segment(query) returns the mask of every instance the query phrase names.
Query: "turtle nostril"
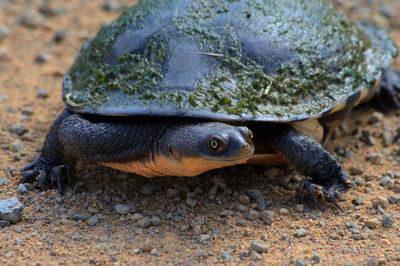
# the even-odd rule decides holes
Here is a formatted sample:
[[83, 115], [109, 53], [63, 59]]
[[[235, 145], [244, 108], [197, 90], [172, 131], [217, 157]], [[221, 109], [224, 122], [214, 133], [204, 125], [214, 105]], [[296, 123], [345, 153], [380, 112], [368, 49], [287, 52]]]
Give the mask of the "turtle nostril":
[[246, 127], [242, 126], [237, 128], [239, 129], [239, 130], [241, 134], [246, 140], [249, 144], [252, 144], [253, 142], [253, 134], [251, 130]]

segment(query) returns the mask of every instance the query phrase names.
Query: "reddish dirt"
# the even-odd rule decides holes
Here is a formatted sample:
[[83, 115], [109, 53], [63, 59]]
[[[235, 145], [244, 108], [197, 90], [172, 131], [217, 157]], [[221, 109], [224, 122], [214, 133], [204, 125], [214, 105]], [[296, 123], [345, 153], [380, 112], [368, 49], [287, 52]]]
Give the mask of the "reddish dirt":
[[[60, 95], [63, 75], [72, 63], [81, 46], [105, 24], [110, 22], [120, 14], [119, 10], [106, 11], [102, 6], [105, 0], [79, 1], [3, 0], [0, 5], [0, 24], [8, 28], [9, 34], [0, 40], [0, 164], [0, 180], [5, 178], [5, 183], [0, 186], [0, 200], [16, 196], [26, 207], [21, 221], [8, 227], [0, 228], [0, 264], [18, 265], [77, 264], [205, 264], [217, 263], [238, 264], [279, 264], [311, 263], [314, 254], [318, 255], [320, 265], [361, 265], [400, 264], [400, 202], [389, 204], [387, 197], [400, 198], [400, 142], [384, 145], [384, 140], [397, 134], [400, 118], [391, 106], [389, 112], [384, 114], [372, 103], [357, 108], [335, 132], [334, 137], [325, 146], [362, 185], [346, 193], [340, 203], [346, 212], [341, 212], [329, 203], [324, 204], [324, 211], [317, 210], [310, 201], [298, 206], [295, 202], [295, 189], [301, 177], [288, 167], [272, 168], [241, 166], [213, 171], [194, 178], [156, 178], [151, 180], [91, 164], [78, 163], [72, 184], [64, 186], [65, 194], [60, 197], [55, 186], [43, 193], [37, 186], [23, 194], [17, 191], [21, 178], [19, 169], [36, 157], [52, 122], [64, 108]], [[352, 18], [369, 20], [389, 30], [392, 36], [400, 46], [400, 2], [395, 0], [361, 1], [336, 1]], [[248, 194], [250, 189], [262, 191], [268, 206], [266, 210], [276, 212], [271, 225], [260, 218], [266, 213], [256, 210], [254, 199], [239, 196]], [[114, 206], [121, 203], [134, 206], [130, 213], [122, 215], [115, 211]], [[255, 252], [249, 247], [254, 239], [266, 246], [264, 252]], [[22, 124], [29, 130], [21, 136], [13, 133], [13, 126]], [[143, 226], [143, 220], [136, 220], [140, 215], [154, 219], [150, 227]], [[53, 40], [57, 30], [66, 33], [65, 39], [58, 43]], [[45, 53], [51, 57], [47, 62], [37, 63], [38, 53]], [[395, 222], [386, 228], [381, 221], [389, 214]], [[11, 147], [18, 141], [22, 141], [23, 149], [14, 153]], [[131, 5], [134, 1], [112, 1], [118, 6]], [[365, 202], [358, 206], [351, 201], [360, 195]], [[372, 201], [380, 197], [382, 210], [377, 209]], [[42, 88], [49, 96], [43, 99], [37, 96]], [[385, 186], [380, 185], [386, 175], [390, 182]], [[304, 236], [297, 236], [299, 229], [308, 230]], [[373, 145], [367, 145], [364, 137], [369, 135]], [[396, 59], [392, 66], [400, 68], [400, 59]], [[195, 192], [195, 201], [191, 200], [187, 192]], [[93, 215], [99, 219], [95, 225], [89, 225], [93, 220]], [[212, 193], [218, 184], [216, 195]]]

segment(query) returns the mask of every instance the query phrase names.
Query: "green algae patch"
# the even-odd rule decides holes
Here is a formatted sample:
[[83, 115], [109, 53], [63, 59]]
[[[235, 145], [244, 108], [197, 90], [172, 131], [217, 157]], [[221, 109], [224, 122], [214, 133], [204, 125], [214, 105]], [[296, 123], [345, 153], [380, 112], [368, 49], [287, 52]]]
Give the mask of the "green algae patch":
[[127, 10], [116, 20], [102, 29], [97, 36], [85, 45], [64, 79], [63, 96], [70, 108], [77, 111], [102, 114], [149, 115], [181, 115], [205, 117], [212, 116], [228, 119], [238, 117], [268, 121], [284, 121], [317, 116], [361, 89], [371, 87], [383, 72], [397, 52], [397, 48], [386, 32], [372, 25], [352, 22], [326, 0], [301, 1], [297, 0], [268, 1], [244, 0], [229, 1], [187, 0], [157, 1], [145, 0]]

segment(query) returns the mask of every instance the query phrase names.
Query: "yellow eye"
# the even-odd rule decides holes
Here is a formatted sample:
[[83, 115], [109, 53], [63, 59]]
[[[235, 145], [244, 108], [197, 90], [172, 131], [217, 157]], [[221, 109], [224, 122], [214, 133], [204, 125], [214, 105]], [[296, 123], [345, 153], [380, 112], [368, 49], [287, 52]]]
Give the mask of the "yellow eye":
[[217, 149], [218, 147], [218, 141], [216, 140], [211, 140], [210, 145], [211, 148], [213, 149]]
[[249, 138], [252, 139], [253, 139], [253, 134], [251, 130], [249, 130]]
[[225, 145], [224, 141], [219, 138], [215, 136], [213, 136], [209, 138], [208, 143], [208, 149], [212, 152], [219, 152], [223, 150], [225, 146]]

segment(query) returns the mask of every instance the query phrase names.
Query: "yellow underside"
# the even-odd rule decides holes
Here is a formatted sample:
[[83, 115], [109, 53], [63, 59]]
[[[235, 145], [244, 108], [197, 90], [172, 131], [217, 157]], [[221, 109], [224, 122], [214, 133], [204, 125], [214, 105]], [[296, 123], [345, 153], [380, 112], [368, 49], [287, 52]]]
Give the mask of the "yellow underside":
[[248, 158], [230, 162], [209, 160], [202, 158], [186, 158], [179, 162], [174, 160], [170, 160], [162, 155], [154, 157], [154, 160], [142, 162], [126, 162], [122, 163], [110, 162], [99, 162], [99, 164], [122, 171], [138, 174], [149, 178], [157, 176], [196, 176], [202, 173], [213, 169], [240, 164], [246, 163]]

